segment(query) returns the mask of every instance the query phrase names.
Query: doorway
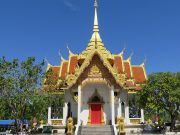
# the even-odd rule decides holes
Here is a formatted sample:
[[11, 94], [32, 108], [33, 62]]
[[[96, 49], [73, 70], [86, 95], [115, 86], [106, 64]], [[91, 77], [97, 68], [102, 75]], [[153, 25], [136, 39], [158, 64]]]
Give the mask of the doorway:
[[101, 104], [91, 104], [91, 124], [101, 124], [101, 113], [102, 115], [101, 108]]

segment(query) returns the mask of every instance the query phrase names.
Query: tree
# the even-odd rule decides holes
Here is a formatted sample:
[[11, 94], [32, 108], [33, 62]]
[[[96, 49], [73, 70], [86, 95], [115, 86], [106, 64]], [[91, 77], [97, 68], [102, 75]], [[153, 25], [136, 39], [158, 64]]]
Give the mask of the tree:
[[48, 93], [49, 105], [50, 107], [51, 105], [51, 113], [52, 113], [51, 117], [62, 118], [63, 116], [64, 97], [64, 90], [61, 88], [66, 85], [65, 80], [66, 79], [60, 78], [58, 74], [53, 71], [52, 67], [50, 67], [46, 72], [44, 76], [43, 92]]
[[[59, 106], [63, 107], [64, 99], [63, 91], [62, 90], [60, 95], [53, 92], [54, 91], [58, 93], [59, 91], [59, 87], [64, 84], [64, 80], [55, 76], [54, 76], [52, 71], [49, 71], [45, 73], [43, 71], [44, 62], [38, 63], [35, 62], [35, 58], [31, 57], [27, 58], [27, 60], [21, 62], [16, 59], [11, 60], [13, 61], [8, 61], [5, 57], [1, 57], [3, 58], [0, 58], [0, 119], [26, 119], [31, 120], [35, 117], [39, 120], [47, 120], [48, 112], [48, 107], [52, 105]], [[62, 109], [61, 109], [59, 114], [61, 115], [62, 113]], [[59, 85], [57, 85], [57, 80], [58, 78]], [[58, 109], [57, 106], [56, 109]]]
[[[0, 114], [2, 118], [6, 118], [21, 119], [25, 118], [26, 115], [29, 108], [31, 104], [35, 105], [34, 102], [34, 98], [37, 97], [39, 101], [40, 99], [41, 100], [40, 96], [37, 96], [41, 87], [42, 78], [43, 74], [43, 68], [44, 62], [42, 62], [38, 64], [35, 63], [35, 58], [31, 57], [27, 58], [27, 60], [25, 61], [19, 62], [18, 59], [14, 59], [11, 61], [7, 61], [5, 57], [1, 57], [3, 58], [0, 58], [0, 104], [1, 108], [0, 112], [4, 112], [4, 116], [3, 113]], [[38, 105], [42, 103], [38, 102]]]
[[178, 118], [180, 114], [179, 110], [180, 108], [180, 74], [178, 73], [155, 73], [150, 75], [146, 84], [146, 85], [143, 86], [143, 90], [137, 92], [137, 101], [141, 107], [147, 110], [157, 110], [157, 113], [164, 111], [169, 114], [169, 115], [171, 119], [171, 131], [173, 130], [175, 126], [175, 122]]

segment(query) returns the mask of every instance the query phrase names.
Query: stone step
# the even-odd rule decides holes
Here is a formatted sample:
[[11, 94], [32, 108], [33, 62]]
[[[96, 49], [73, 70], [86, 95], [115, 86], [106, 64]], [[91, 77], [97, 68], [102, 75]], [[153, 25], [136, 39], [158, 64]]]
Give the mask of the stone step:
[[112, 130], [81, 130], [81, 132], [112, 132]]
[[90, 129], [86, 130], [82, 129], [81, 132], [111, 132], [112, 130], [103, 129], [99, 129], [95, 130], [97, 129], [91, 130]]
[[110, 131], [105, 131], [107, 130], [102, 131], [104, 130], [98, 131], [100, 130], [93, 130], [95, 131], [91, 130], [81, 130], [82, 133], [92, 132], [95, 133], [96, 132], [101, 133], [105, 132], [110, 133], [112, 132], [112, 130]]
[[80, 135], [115, 135], [112, 133], [79, 133], [81, 134], [77, 134]]
[[103, 133], [95, 132], [84, 132], [86, 133], [82, 132], [77, 134], [80, 135], [114, 135], [113, 132], [108, 133], [110, 132], [101, 132]]
[[94, 125], [96, 126], [80, 126], [79, 128], [78, 135], [113, 135], [114, 134], [113, 130], [113, 126], [108, 125], [100, 126], [96, 125], [98, 126]]

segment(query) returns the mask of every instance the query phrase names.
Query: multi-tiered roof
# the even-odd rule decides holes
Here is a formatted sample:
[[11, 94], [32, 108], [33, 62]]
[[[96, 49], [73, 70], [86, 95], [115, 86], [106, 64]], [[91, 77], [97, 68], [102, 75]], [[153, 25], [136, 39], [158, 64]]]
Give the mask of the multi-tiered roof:
[[117, 54], [113, 54], [105, 48], [99, 33], [99, 29], [97, 13], [97, 3], [95, 0], [95, 9], [94, 24], [93, 33], [89, 43], [88, 44], [87, 48], [79, 54], [76, 54], [72, 53], [68, 48], [69, 52], [69, 59], [67, 60], [61, 57], [61, 64], [58, 66], [53, 66], [49, 64], [48, 63], [47, 70], [51, 69], [54, 74], [52, 78], [57, 81], [57, 85], [59, 85], [60, 89], [64, 88], [68, 89], [72, 87], [76, 84], [83, 73], [88, 67], [90, 64], [92, 60], [95, 55], [99, 57], [99, 58], [103, 64], [108, 70], [109, 72], [112, 76], [111, 76], [119, 86], [129, 90], [136, 91], [141, 89], [141, 84], [144, 84], [147, 79], [146, 73], [145, 71], [144, 62], [140, 65], [132, 65], [131, 60], [132, 55], [127, 59], [125, 60], [123, 56], [124, 56], [124, 49], [121, 53]]

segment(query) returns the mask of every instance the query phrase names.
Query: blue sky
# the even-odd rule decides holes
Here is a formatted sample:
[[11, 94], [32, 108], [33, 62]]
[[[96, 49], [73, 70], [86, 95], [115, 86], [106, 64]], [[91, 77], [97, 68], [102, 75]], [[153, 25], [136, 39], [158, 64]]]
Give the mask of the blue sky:
[[[93, 5], [93, 0], [0, 0], [0, 56], [6, 56], [9, 60], [16, 58], [23, 60], [30, 56], [35, 56], [38, 61], [40, 61], [46, 57], [52, 65], [57, 65], [61, 62], [58, 54], [59, 49], [66, 59], [68, 56], [68, 52], [66, 48], [67, 44], [74, 53], [79, 53], [85, 49], [92, 33], [94, 12]], [[127, 58], [133, 50], [134, 54], [132, 58], [132, 63], [136, 65], [142, 63], [145, 57], [147, 58], [146, 69], [148, 74], [153, 72], [168, 71], [175, 72], [180, 71], [180, 4], [180, 0], [99, 0], [98, 17], [99, 17], [100, 33], [103, 41], [107, 49], [114, 53], [119, 53], [126, 46], [125, 58]]]

